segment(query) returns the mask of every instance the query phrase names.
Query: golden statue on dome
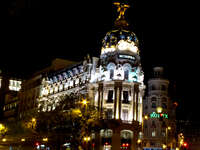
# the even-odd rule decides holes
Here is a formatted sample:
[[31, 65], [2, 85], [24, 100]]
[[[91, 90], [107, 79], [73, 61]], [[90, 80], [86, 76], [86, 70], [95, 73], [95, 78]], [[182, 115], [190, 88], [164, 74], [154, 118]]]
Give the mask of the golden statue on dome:
[[130, 6], [130, 5], [118, 2], [116, 2], [112, 3], [116, 6], [117, 6], [117, 12], [119, 12], [119, 15], [115, 22], [115, 25], [119, 27], [127, 27], [128, 25], [127, 21], [126, 21], [124, 16], [125, 12]]
[[118, 7], [117, 12], [119, 12], [119, 15], [117, 19], [118, 20], [122, 18], [123, 20], [125, 12], [127, 9], [128, 7], [129, 9], [130, 5], [118, 2], [114, 2], [114, 6], [115, 5]]

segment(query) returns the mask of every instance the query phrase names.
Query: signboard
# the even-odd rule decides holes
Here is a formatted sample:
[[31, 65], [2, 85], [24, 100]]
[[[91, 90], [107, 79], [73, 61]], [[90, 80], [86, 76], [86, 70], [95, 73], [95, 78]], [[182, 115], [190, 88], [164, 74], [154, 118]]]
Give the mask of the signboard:
[[130, 55], [126, 55], [121, 54], [120, 53], [118, 57], [122, 59], [126, 59], [135, 60], [135, 57]]
[[167, 119], [168, 119], [168, 114], [164, 113], [160, 113], [160, 114], [154, 112], [150, 114], [150, 118], [162, 118], [160, 117]]

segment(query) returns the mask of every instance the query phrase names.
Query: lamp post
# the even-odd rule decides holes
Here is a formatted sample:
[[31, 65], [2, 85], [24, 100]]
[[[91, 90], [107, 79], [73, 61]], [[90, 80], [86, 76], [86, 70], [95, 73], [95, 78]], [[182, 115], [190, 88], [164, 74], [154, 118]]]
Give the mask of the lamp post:
[[168, 147], [168, 131], [172, 129], [171, 128], [169, 125], [166, 129], [166, 144]]
[[86, 144], [86, 150], [88, 150], [88, 143], [90, 140], [91, 139], [90, 136], [85, 136], [83, 139]]
[[156, 108], [157, 113], [160, 113], [158, 114], [162, 113], [163, 108], [159, 106], [159, 107]]
[[82, 104], [85, 108], [85, 114], [87, 110], [87, 106], [88, 102], [87, 99], [82, 99], [81, 105]]
[[0, 136], [4, 136], [6, 134], [7, 130], [7, 128], [5, 127], [6, 126], [0, 123]]
[[34, 129], [36, 125], [36, 118], [32, 118], [31, 120], [32, 124], [32, 129]]
[[148, 120], [149, 119], [148, 115], [144, 115], [142, 118], [142, 137], [139, 137], [138, 142], [137, 140], [137, 144], [143, 146], [144, 134], [144, 126], [145, 120]]

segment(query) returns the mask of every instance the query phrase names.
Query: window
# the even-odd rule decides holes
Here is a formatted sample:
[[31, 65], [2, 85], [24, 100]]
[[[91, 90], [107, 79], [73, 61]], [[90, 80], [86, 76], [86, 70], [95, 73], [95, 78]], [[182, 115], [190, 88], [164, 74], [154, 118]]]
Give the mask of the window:
[[156, 108], [156, 103], [154, 102], [152, 102], [152, 108]]
[[161, 89], [162, 91], [166, 91], [166, 86], [165, 85], [161, 85]]
[[122, 120], [127, 121], [128, 121], [128, 110], [126, 109], [125, 108], [122, 112]]
[[110, 71], [110, 79], [113, 79], [114, 74], [114, 70], [112, 68]]
[[107, 109], [107, 119], [112, 119], [113, 117], [113, 113], [112, 109]]
[[167, 102], [167, 98], [163, 97], [162, 100], [162, 102]]
[[156, 108], [156, 97], [152, 97], [151, 100], [152, 104], [152, 108]]
[[151, 88], [151, 90], [156, 90], [156, 89], [155, 85], [152, 85]]
[[108, 93], [108, 97], [107, 102], [113, 102], [113, 90], [109, 90]]
[[157, 100], [156, 97], [152, 97], [151, 100], [152, 102]]
[[123, 103], [128, 103], [129, 102], [129, 98], [128, 91], [123, 91]]
[[125, 70], [127, 71], [124, 71], [124, 79], [127, 80], [129, 79], [129, 70]]
[[156, 131], [152, 131], [152, 137], [155, 137], [156, 135]]
[[166, 103], [162, 103], [162, 108], [167, 109], [167, 104]]

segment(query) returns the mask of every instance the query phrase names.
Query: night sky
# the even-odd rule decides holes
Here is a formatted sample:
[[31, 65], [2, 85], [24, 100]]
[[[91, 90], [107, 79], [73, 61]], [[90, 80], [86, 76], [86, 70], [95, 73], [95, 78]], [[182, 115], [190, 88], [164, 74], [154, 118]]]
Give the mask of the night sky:
[[[67, 59], [78, 61], [82, 60], [88, 53], [92, 56], [99, 56], [101, 46], [101, 42], [106, 33], [112, 29], [113, 23], [118, 14], [116, 12], [116, 7], [111, 3], [114, 1], [108, 0], [82, 1], [73, 1], [33, 0], [18, 0], [16, 4], [15, 0], [10, 0], [8, 4], [7, 14], [1, 21], [3, 26], [1, 28], [1, 42], [0, 69], [11, 72], [17, 75], [27, 76], [31, 74], [35, 71], [43, 68], [49, 65], [52, 60], [57, 57]], [[171, 81], [171, 85], [176, 87], [175, 98], [179, 103], [178, 112], [179, 118], [195, 120], [199, 119], [198, 115], [199, 101], [198, 87], [199, 81], [199, 56], [198, 51], [200, 50], [199, 43], [199, 18], [197, 10], [197, 6], [193, 1], [169, 0], [134, 0], [128, 2], [131, 6], [126, 13], [126, 17], [130, 25], [131, 30], [136, 33], [140, 43], [141, 59], [143, 68], [145, 75], [145, 81], [151, 76], [153, 66], [164, 66], [166, 77]]]

